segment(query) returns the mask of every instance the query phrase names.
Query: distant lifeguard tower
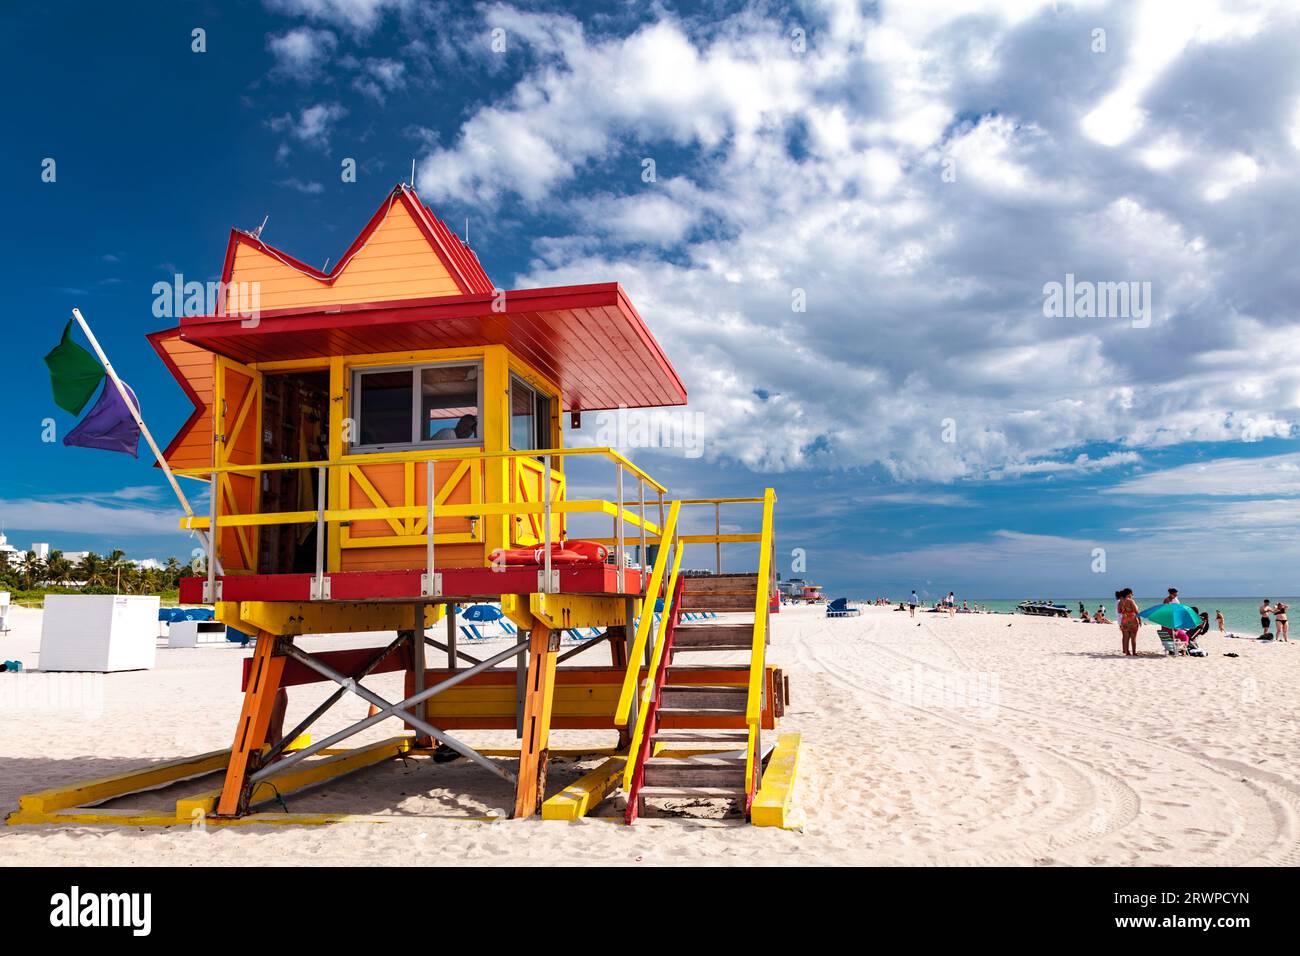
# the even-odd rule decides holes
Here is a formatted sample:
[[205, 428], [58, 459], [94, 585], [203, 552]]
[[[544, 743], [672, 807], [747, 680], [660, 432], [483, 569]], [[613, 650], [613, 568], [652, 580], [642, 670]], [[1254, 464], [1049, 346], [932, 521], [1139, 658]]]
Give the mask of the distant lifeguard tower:
[[[514, 816], [574, 818], [622, 787], [630, 822], [650, 800], [681, 797], [726, 800], [759, 823], [783, 821], [794, 755], [773, 755], [763, 736], [785, 711], [786, 678], [766, 661], [773, 579], [773, 491], [746, 498], [681, 500], [613, 448], [564, 448], [563, 415], [681, 405], [688, 399], [682, 380], [623, 290], [615, 283], [504, 291], [495, 288], [473, 253], [406, 185], [398, 185], [329, 272], [315, 269], [242, 230], [231, 231], [221, 277], [227, 308], [148, 336], [195, 409], [163, 454], [175, 473], [210, 485], [210, 514], [183, 518], [181, 527], [208, 532], [204, 574], [182, 580], [181, 601], [214, 604], [218, 619], [257, 638], [244, 672], [244, 702], [230, 749], [201, 764], [225, 770], [221, 789], [177, 802], [176, 820], [206, 813], [217, 823], [257, 820], [259, 803], [401, 754], [426, 755], [434, 745], [451, 748], [514, 785]], [[607, 729], [616, 751], [594, 772], [556, 795], [547, 794], [546, 771], [551, 731]], [[457, 645], [456, 607], [478, 601], [498, 602], [520, 636], [513, 646], [481, 660]], [[339, 685], [300, 726], [277, 733], [275, 713], [283, 688], [320, 680]], [[304, 734], [346, 692], [365, 698], [377, 713], [303, 747]], [[458, 738], [463, 729], [513, 729], [521, 740], [517, 764], [485, 755]], [[355, 650], [309, 650], [313, 634], [396, 630], [396, 642]], [[608, 495], [573, 497], [565, 478], [578, 459], [608, 463]], [[337, 745], [376, 722], [398, 716], [410, 733], [349, 751]], [[712, 575], [682, 575], [682, 552], [691, 545], [707, 545], [719, 564]], [[363, 685], [367, 675], [404, 671], [405, 699], [388, 701]], [[721, 573], [722, 545], [750, 545], [758, 566], [747, 573]], [[609, 522], [607, 535], [572, 540], [567, 532], [583, 516]], [[561, 632], [594, 627], [601, 636], [560, 654]], [[604, 642], [609, 664], [569, 660]], [[783, 768], [760, 798], [761, 777], [774, 758]], [[240, 315], [252, 287], [258, 314]], [[445, 619], [445, 641], [429, 630]]]

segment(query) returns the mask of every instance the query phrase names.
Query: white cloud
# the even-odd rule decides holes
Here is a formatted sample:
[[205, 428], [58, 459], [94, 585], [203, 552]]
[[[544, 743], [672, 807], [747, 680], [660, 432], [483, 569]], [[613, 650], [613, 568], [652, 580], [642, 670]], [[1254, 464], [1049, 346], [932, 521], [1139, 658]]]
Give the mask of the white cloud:
[[291, 29], [282, 34], [269, 36], [267, 46], [276, 59], [275, 73], [304, 82], [312, 80], [319, 72], [337, 46], [337, 40], [333, 32], [304, 26]]
[[335, 124], [347, 114], [347, 110], [336, 102], [311, 105], [300, 111], [296, 117], [286, 114], [270, 119], [267, 124], [273, 131], [283, 132], [308, 145], [319, 148], [327, 148], [332, 130]]
[[1226, 458], [1204, 463], [1193, 463], [1133, 477], [1107, 489], [1106, 493], [1152, 496], [1193, 495], [1218, 496], [1300, 496], [1300, 452], [1275, 456], [1248, 458]]
[[114, 502], [148, 500], [155, 496], [134, 488], [125, 488], [116, 493], [98, 494], [69, 494], [55, 499], [33, 498], [0, 499], [0, 512], [7, 528], [44, 533], [145, 535], [175, 535], [179, 513], [175, 509], [151, 508], [118, 504]]
[[[619, 280], [675, 361], [708, 428], [706, 454], [757, 468], [874, 467], [897, 479], [947, 480], [1030, 471], [1084, 473], [1134, 464], [1143, 447], [1289, 433], [1300, 418], [1300, 346], [1290, 285], [1300, 179], [1292, 159], [1300, 70], [1290, 55], [1300, 31], [1285, 5], [1162, 4], [892, 4], [842, 5], [806, 12], [807, 50], [791, 49], [788, 22], [750, 10], [700, 26], [665, 14], [625, 35], [607, 29], [590, 37], [576, 17], [485, 7], [483, 24], [503, 26], [522, 75], [506, 93], [480, 106], [421, 160], [421, 192], [433, 202], [475, 205], [485, 216], [544, 211], [551, 232], [534, 243], [535, 259], [508, 286]], [[1121, 320], [1044, 319], [1042, 286], [1069, 273], [1085, 280], [1151, 283], [1151, 326]], [[1133, 127], [1097, 141], [1083, 120], [1105, 102]], [[1108, 29], [1108, 53], [1089, 52], [1089, 29]], [[1097, 441], [1124, 449], [1096, 460], [1077, 452]], [[659, 183], [640, 184], [641, 161], [656, 158]], [[956, 180], [944, 179], [944, 159], [955, 159]], [[806, 312], [791, 309], [797, 291], [807, 298]], [[1038, 64], [1056, 63], [1049, 83]], [[949, 419], [957, 440], [941, 439]]]
[[304, 17], [310, 20], [349, 29], [361, 34], [369, 33], [376, 27], [386, 12], [393, 10], [405, 10], [412, 6], [411, 0], [265, 0], [266, 7], [273, 12]]

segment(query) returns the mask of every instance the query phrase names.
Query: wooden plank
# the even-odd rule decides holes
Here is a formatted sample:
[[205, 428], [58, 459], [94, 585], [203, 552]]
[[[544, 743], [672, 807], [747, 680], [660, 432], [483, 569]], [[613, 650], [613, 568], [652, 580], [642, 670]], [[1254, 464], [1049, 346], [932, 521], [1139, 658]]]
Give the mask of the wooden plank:
[[617, 788], [626, 760], [626, 756], [613, 756], [557, 794], [543, 802], [541, 815], [544, 820], [574, 820], [585, 816]]
[[231, 756], [218, 807], [219, 814], [232, 817], [238, 813], [253, 754], [258, 752], [267, 741], [267, 735], [276, 697], [280, 690], [285, 658], [274, 653], [277, 637], [262, 630], [258, 635], [250, 681], [247, 687], [231, 750]]
[[760, 787], [751, 807], [751, 822], [756, 826], [772, 826], [792, 830], [802, 825], [801, 815], [793, 808], [793, 795], [798, 767], [801, 738], [800, 733], [782, 733], [763, 773]]
[[537, 813], [543, 800], [545, 791], [552, 704], [553, 700], [559, 632], [552, 631], [544, 624], [538, 621], [531, 630], [529, 661], [526, 682], [522, 736], [517, 781], [514, 818], [532, 817]]
[[60, 787], [56, 787], [19, 797], [19, 814], [24, 816], [44, 814], [75, 807], [80, 808], [129, 794], [159, 788], [219, 770], [229, 762], [230, 749], [223, 749], [199, 755], [150, 764], [141, 768]]
[[[399, 736], [319, 759], [310, 758], [288, 767], [283, 772], [275, 773], [253, 786], [249, 801], [250, 807], [274, 798], [278, 794], [283, 796], [318, 785], [376, 764], [406, 751], [413, 747], [414, 737]], [[177, 819], [188, 822], [212, 814], [224, 790], [213, 790], [179, 799], [175, 811]]]

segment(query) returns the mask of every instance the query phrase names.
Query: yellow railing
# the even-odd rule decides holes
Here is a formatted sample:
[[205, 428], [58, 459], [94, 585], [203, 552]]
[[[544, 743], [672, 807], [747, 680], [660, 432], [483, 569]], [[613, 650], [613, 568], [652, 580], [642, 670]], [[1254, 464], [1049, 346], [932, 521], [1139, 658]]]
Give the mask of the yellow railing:
[[[363, 466], [419, 462], [468, 461], [481, 462], [506, 459], [543, 459], [598, 456], [605, 457], [654, 492], [655, 499], [648, 501], [642, 493], [637, 500], [579, 499], [523, 501], [515, 495], [513, 487], [507, 487], [503, 500], [437, 505], [437, 517], [446, 518], [581, 514], [604, 514], [646, 534], [639, 538], [626, 537], [625, 543], [658, 544], [660, 537], [659, 523], [646, 517], [649, 504], [662, 508], [665, 487], [612, 448], [581, 448], [485, 452], [469, 449], [455, 449], [349, 456], [337, 460], [225, 465], [219, 467], [178, 469], [175, 474], [191, 478], [233, 473], [250, 474], [307, 469], [330, 470]], [[427, 517], [427, 504], [378, 507], [319, 508], [314, 510], [215, 515], [216, 528], [227, 528], [320, 522], [328, 524], [372, 520], [394, 520]], [[194, 515], [180, 519], [181, 529], [207, 531], [214, 522], [210, 516]]]
[[765, 676], [765, 655], [771, 594], [775, 492], [769, 487], [764, 493], [761, 537], [756, 589], [755, 613], [746, 709], [746, 721], [748, 725], [748, 741], [746, 757], [746, 790], [752, 790], [755, 763], [760, 757], [759, 752], [763, 688]]
[[[630, 789], [636, 771], [638, 757], [647, 728], [649, 714], [653, 703], [659, 669], [663, 662], [664, 649], [672, 616], [683, 552], [681, 545], [675, 545], [673, 549], [673, 567], [664, 595], [664, 601], [657, 634], [643, 687], [634, 731], [631, 737], [624, 772], [624, 790]], [[653, 600], [647, 594], [642, 611], [642, 619], [653, 619]], [[639, 671], [639, 659], [631, 659], [629, 663]]]
[[[669, 549], [661, 546], [652, 570], [648, 585], [643, 596], [642, 612], [638, 621], [634, 641], [628, 651], [628, 667], [616, 709], [615, 722], [619, 727], [628, 723], [632, 702], [636, 694], [638, 677], [645, 654], [646, 645], [654, 619], [654, 604], [661, 587], [666, 569]], [[674, 541], [682, 502], [672, 501], [669, 505], [660, 540]], [[676, 546], [677, 561], [680, 562], [681, 548]], [[666, 613], [659, 620], [666, 620]], [[666, 611], [668, 598], [665, 599]]]

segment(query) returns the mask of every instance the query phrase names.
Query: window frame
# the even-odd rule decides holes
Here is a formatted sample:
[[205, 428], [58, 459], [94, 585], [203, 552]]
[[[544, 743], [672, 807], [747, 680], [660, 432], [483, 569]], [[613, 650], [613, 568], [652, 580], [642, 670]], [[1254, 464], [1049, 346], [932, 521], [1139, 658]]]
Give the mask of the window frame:
[[[370, 444], [348, 443], [346, 454], [368, 454], [464, 447], [483, 447], [482, 433], [484, 425], [484, 372], [483, 361], [479, 359], [451, 359], [442, 361], [388, 365], [353, 366], [349, 368], [350, 412], [359, 437], [361, 430], [361, 406], [362, 396], [361, 381], [366, 374], [409, 371], [411, 375], [412, 393], [410, 417], [411, 440], [404, 443], [390, 443]], [[420, 378], [421, 370], [439, 367], [472, 367], [476, 368], [478, 437], [467, 439], [419, 440], [422, 396]]]
[[[518, 373], [511, 370], [509, 377], [509, 393], [508, 397], [510, 424], [507, 437], [507, 442], [510, 451], [539, 451], [547, 449], [552, 446], [554, 436], [551, 409], [556, 397]], [[533, 405], [533, 440], [537, 440], [538, 434], [539, 422], [544, 423], [546, 442], [542, 445], [524, 449], [515, 448], [513, 444], [513, 428], [515, 388], [517, 383], [532, 392], [534, 398]], [[538, 415], [538, 405], [545, 403], [546, 413], [544, 417]]]

